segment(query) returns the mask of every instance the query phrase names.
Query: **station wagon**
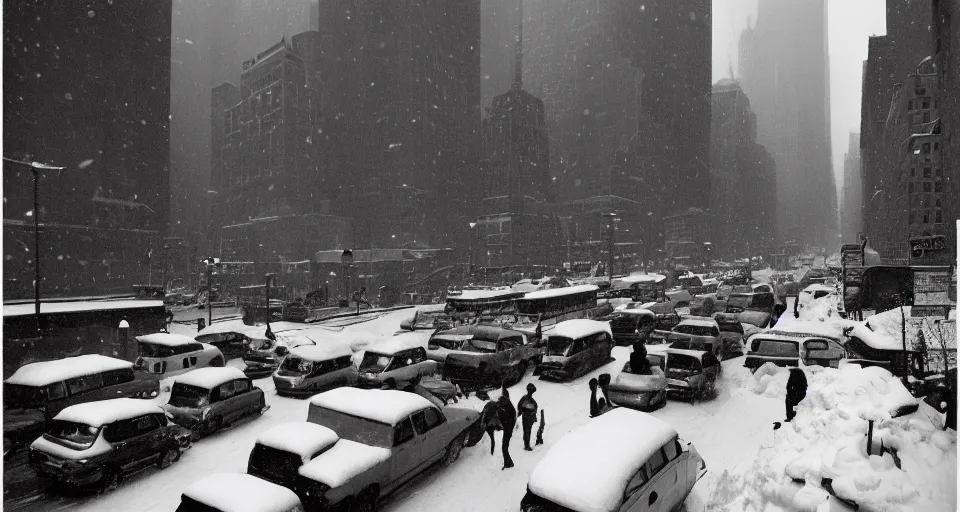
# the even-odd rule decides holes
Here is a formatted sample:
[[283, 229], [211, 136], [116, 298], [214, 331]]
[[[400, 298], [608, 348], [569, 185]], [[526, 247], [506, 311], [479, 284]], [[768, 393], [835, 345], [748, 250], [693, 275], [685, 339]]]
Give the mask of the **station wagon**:
[[307, 396], [341, 386], [354, 386], [358, 379], [357, 369], [352, 360], [352, 352], [349, 347], [327, 348], [311, 345], [293, 348], [280, 364], [273, 377], [277, 394], [283, 396]]
[[224, 366], [225, 360], [220, 350], [212, 345], [199, 342], [189, 336], [166, 333], [155, 333], [137, 337], [139, 352], [139, 356], [136, 361], [136, 367], [151, 373], [161, 375], [161, 378], [183, 374], [196, 368]]
[[540, 378], [567, 380], [577, 377], [606, 364], [612, 360], [613, 339], [609, 323], [584, 319], [576, 319], [558, 323], [550, 333], [540, 369]]
[[395, 336], [367, 348], [359, 365], [358, 387], [365, 388], [406, 389], [415, 386], [423, 376], [435, 375], [438, 366], [437, 362], [428, 360], [424, 349], [422, 340], [400, 336]]
[[227, 425], [247, 416], [263, 414], [269, 407], [265, 403], [264, 392], [253, 385], [250, 379], [236, 368], [226, 367], [224, 368], [203, 368], [177, 378], [173, 385], [168, 403], [163, 406], [168, 416], [175, 422], [193, 431], [196, 437], [206, 437], [218, 431], [222, 426]]

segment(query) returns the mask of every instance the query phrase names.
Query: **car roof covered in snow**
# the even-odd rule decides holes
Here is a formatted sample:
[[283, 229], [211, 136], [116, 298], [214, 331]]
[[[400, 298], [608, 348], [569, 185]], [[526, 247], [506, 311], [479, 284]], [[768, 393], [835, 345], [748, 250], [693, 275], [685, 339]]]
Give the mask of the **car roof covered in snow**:
[[616, 313], [620, 314], [635, 315], [642, 315], [655, 316], [655, 313], [645, 308], [638, 307], [634, 308], [625, 308], [616, 310]]
[[206, 367], [193, 370], [175, 378], [175, 383], [178, 383], [208, 389], [212, 389], [226, 382], [233, 380], [246, 378], [243, 372], [236, 368], [232, 367]]
[[836, 293], [837, 289], [834, 287], [819, 283], [815, 283], [810, 285], [803, 289], [803, 293], [814, 293], [820, 291], [831, 293]]
[[128, 398], [112, 399], [78, 404], [67, 407], [58, 413], [53, 419], [74, 422], [97, 427], [109, 424], [114, 422], [142, 416], [148, 414], [163, 414], [163, 409], [152, 401]]
[[524, 293], [508, 288], [502, 288], [498, 289], [483, 289], [463, 290], [459, 295], [448, 295], [447, 300], [450, 301], [465, 300], [463, 301], [501, 298], [508, 298], [522, 296]]
[[416, 333], [402, 333], [402, 334], [388, 338], [379, 342], [370, 345], [365, 349], [369, 352], [392, 356], [399, 352], [416, 348], [423, 348], [427, 341], [420, 335]]
[[530, 476], [528, 486], [530, 491], [561, 506], [581, 512], [609, 512], [619, 510], [627, 483], [640, 467], [663, 445], [677, 437], [677, 431], [665, 422], [649, 414], [625, 408], [617, 408], [592, 420], [562, 437], [546, 454], [536, 466]]
[[581, 338], [603, 332], [612, 334], [609, 322], [603, 322], [586, 319], [574, 319], [561, 322], [555, 325], [553, 329], [549, 334], [551, 336], [557, 336], [575, 339]]
[[665, 280], [666, 276], [659, 274], [650, 273], [652, 274], [631, 275], [615, 279], [618, 281], [626, 283], [651, 282], [657, 283]]
[[312, 345], [304, 345], [295, 347], [290, 350], [290, 355], [303, 359], [311, 361], [326, 361], [343, 357], [352, 356], [353, 352], [349, 346], [341, 345], [324, 346]]
[[65, 358], [57, 360], [32, 363], [23, 366], [4, 382], [8, 384], [22, 385], [39, 387], [77, 377], [95, 374], [106, 371], [133, 368], [133, 363], [126, 361], [101, 355], [89, 354]]
[[[904, 347], [901, 339], [895, 339], [884, 334], [873, 331], [864, 323], [855, 323], [850, 326], [852, 328], [848, 334], [859, 339], [868, 346], [874, 349], [883, 350], [902, 351]], [[908, 340], [907, 345], [908, 349], [912, 348], [912, 345]]]
[[401, 420], [415, 412], [430, 407], [435, 407], [428, 400], [416, 394], [397, 390], [366, 390], [349, 387], [342, 387], [314, 395], [310, 401], [311, 405], [393, 426]]
[[526, 300], [558, 297], [580, 293], [595, 292], [599, 289], [596, 285], [581, 285], [540, 290], [527, 293], [522, 297]]
[[318, 451], [339, 442], [339, 436], [330, 428], [317, 424], [304, 421], [287, 423], [276, 426], [262, 433], [257, 439], [257, 443], [266, 446], [298, 455], [302, 458], [308, 458]]
[[170, 347], [180, 346], [192, 343], [199, 343], [195, 339], [185, 335], [165, 333], [154, 333], [152, 334], [138, 336], [137, 339], [139, 342]]
[[[842, 322], [838, 321], [834, 322], [827, 322], [804, 320], [797, 320], [791, 318], [785, 321], [778, 321], [776, 325], [767, 332], [774, 333], [779, 333], [796, 336], [815, 336], [826, 337], [838, 340], [842, 339]], [[781, 319], [788, 315], [783, 315]]]
[[697, 359], [701, 359], [703, 355], [707, 353], [707, 351], [701, 350], [677, 349], [678, 348], [668, 348], [664, 351], [667, 355], [672, 354], [687, 356]]
[[706, 327], [718, 327], [718, 323], [713, 318], [705, 317], [685, 317], [678, 323], [677, 327], [684, 325], [688, 325]]
[[298, 471], [300, 475], [334, 488], [340, 487], [351, 479], [370, 468], [384, 462], [390, 458], [392, 452], [386, 448], [372, 446], [348, 440], [341, 440], [328, 450], [309, 463], [303, 465]]
[[184, 496], [223, 512], [285, 512], [302, 505], [298, 497], [292, 490], [248, 474], [238, 473], [214, 473], [188, 486], [183, 492]]

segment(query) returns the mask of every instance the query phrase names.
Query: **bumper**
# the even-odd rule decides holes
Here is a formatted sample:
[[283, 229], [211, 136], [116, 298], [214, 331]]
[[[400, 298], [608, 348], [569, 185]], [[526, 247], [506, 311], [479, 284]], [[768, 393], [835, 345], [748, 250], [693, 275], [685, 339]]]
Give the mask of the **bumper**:
[[201, 424], [200, 416], [188, 413], [181, 410], [173, 409], [165, 409], [165, 412], [168, 418], [177, 425], [187, 430], [195, 432], [200, 428]]
[[368, 378], [359, 378], [356, 383], [356, 387], [363, 389], [380, 389], [383, 387], [383, 383], [379, 379], [375, 378], [372, 379]]
[[35, 474], [40, 477], [49, 478], [59, 481], [80, 486], [89, 485], [98, 482], [102, 477], [102, 470], [98, 467], [84, 468], [86, 467], [72, 468], [64, 467], [63, 462], [54, 462], [48, 459], [43, 455], [31, 454], [30, 459], [30, 465]]
[[245, 367], [243, 371], [246, 376], [252, 378], [258, 378], [271, 375], [279, 366], [279, 362], [275, 363], [269, 363], [254, 361], [250, 361], [244, 360]]
[[610, 390], [608, 397], [613, 404], [620, 406], [639, 409], [652, 407], [656, 403], [661, 393], [665, 393], [666, 389], [659, 391], [649, 391], [635, 392], [624, 390]]
[[682, 397], [689, 397], [695, 395], [697, 389], [686, 382], [674, 379], [668, 379], [668, 394], [670, 395]]
[[540, 375], [541, 379], [565, 380], [570, 378], [572, 372], [559, 365], [554, 365], [547, 363], [541, 363], [539, 366]]
[[310, 386], [296, 387], [284, 387], [282, 388], [278, 386], [276, 389], [276, 393], [280, 396], [287, 396], [291, 397], [304, 398], [312, 396], [319, 392]]

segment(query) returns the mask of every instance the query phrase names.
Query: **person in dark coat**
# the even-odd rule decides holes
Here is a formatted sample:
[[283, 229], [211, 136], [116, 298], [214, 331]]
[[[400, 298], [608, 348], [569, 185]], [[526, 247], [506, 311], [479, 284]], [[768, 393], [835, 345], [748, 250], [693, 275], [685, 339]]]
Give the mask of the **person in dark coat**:
[[650, 364], [647, 358], [647, 351], [643, 342], [638, 342], [633, 345], [633, 351], [631, 352], [630, 359], [631, 372], [640, 375], [647, 375], [651, 374]]
[[609, 399], [609, 386], [611, 382], [611, 376], [607, 373], [599, 375], [598, 382], [598, 386], [604, 396], [598, 402], [598, 407], [602, 415], [606, 408], [613, 407]]
[[523, 432], [524, 450], [528, 451], [532, 451], [530, 444], [532, 429], [537, 420], [538, 405], [532, 394], [536, 393], [536, 388], [533, 383], [529, 383], [526, 387], [528, 393], [522, 397], [518, 403], [517, 407], [518, 411], [517, 414], [521, 417]]
[[804, 372], [798, 368], [791, 368], [787, 384], [787, 393], [785, 398], [786, 414], [786, 422], [792, 421], [796, 414], [795, 407], [805, 398], [808, 385]]
[[508, 390], [504, 387], [501, 395], [498, 401], [498, 418], [503, 429], [502, 448], [502, 452], [504, 465], [502, 469], [506, 469], [514, 467], [513, 461], [509, 453], [509, 445], [514, 431], [517, 425], [516, 420], [518, 415], [515, 408], [511, 402]]
[[502, 430], [502, 426], [498, 417], [499, 405], [498, 401], [489, 401], [484, 407], [481, 413], [480, 426], [481, 430], [489, 436], [491, 443], [491, 455], [494, 455], [495, 451], [495, 441], [494, 432], [498, 430]]
[[597, 399], [597, 395], [598, 381], [596, 378], [592, 378], [589, 382], [589, 387], [591, 392], [590, 403], [590, 416], [591, 418], [595, 417], [599, 415], [599, 405]]

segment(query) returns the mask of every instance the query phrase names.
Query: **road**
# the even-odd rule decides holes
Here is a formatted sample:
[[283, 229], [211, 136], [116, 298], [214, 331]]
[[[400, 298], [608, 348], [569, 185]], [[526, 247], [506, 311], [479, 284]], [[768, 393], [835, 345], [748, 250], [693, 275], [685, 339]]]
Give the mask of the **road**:
[[[47, 510], [165, 512], [176, 510], [182, 490], [199, 478], [215, 472], [245, 472], [248, 455], [258, 435], [266, 429], [285, 422], [306, 420], [307, 401], [277, 396], [271, 378], [254, 381], [265, 392], [270, 409], [263, 416], [229, 427], [212, 437], [198, 441], [181, 459], [167, 470], [148, 469], [124, 481], [118, 490], [102, 495], [67, 493], [33, 477], [21, 454], [4, 473], [4, 510]], [[546, 415], [545, 444], [530, 452], [523, 451], [519, 434], [511, 446], [516, 467], [502, 472], [499, 451], [491, 457], [487, 440], [463, 452], [461, 459], [449, 468], [434, 468], [384, 501], [382, 511], [452, 510], [469, 511], [517, 510], [530, 472], [549, 447], [565, 433], [589, 420], [589, 379], [603, 373], [615, 374], [629, 358], [629, 348], [619, 347], [614, 350], [616, 361], [569, 383], [543, 382], [529, 375], [510, 390], [513, 401], [520, 399], [528, 382], [535, 382], [539, 390], [535, 396]], [[740, 483], [732, 476], [751, 463], [763, 440], [772, 439], [771, 423], [782, 418], [782, 402], [756, 395], [742, 386], [750, 376], [742, 367], [742, 357], [723, 362], [724, 372], [718, 384], [718, 396], [708, 402], [688, 403], [671, 402], [654, 414], [673, 425], [685, 440], [692, 441], [706, 461], [708, 472], [687, 500], [684, 510], [699, 511], [730, 501]], [[330, 333], [329, 343], [351, 343], [359, 337], [375, 340], [388, 337], [396, 331], [401, 320], [410, 316], [411, 310], [401, 310], [350, 325]], [[455, 405], [481, 409], [484, 402], [472, 397]], [[189, 334], [190, 326], [174, 326], [174, 330]], [[168, 392], [155, 399], [158, 403], [166, 402]], [[239, 359], [228, 363], [241, 368]]]

